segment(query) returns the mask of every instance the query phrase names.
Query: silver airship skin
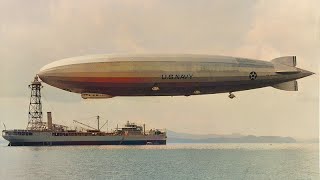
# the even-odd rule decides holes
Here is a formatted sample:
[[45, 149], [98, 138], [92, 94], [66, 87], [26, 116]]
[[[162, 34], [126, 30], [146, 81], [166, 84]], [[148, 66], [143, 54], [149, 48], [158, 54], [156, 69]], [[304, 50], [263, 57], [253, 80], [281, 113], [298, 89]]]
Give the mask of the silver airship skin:
[[168, 96], [212, 94], [230, 92], [229, 98], [234, 98], [232, 92], [246, 90], [271, 86], [281, 90], [294, 91], [298, 91], [297, 79], [312, 75], [313, 73], [302, 69], [296, 68], [296, 56], [287, 56], [274, 59], [269, 62], [265, 61], [242, 58], [222, 56], [202, 55], [150, 55], [99, 55], [75, 57], [56, 61], [43, 67], [38, 74], [42, 81], [53, 86], [64, 90], [81, 94], [83, 98], [110, 98], [116, 96]]

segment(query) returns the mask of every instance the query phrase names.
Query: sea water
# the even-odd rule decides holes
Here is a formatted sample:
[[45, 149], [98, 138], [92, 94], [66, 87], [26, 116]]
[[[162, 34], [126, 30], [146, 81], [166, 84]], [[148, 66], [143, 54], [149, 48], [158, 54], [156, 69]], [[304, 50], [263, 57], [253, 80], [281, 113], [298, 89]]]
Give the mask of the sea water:
[[8, 147], [6, 142], [0, 142], [0, 179], [6, 180], [7, 179], [184, 179], [252, 179], [319, 179], [319, 144], [177, 144], [134, 146], [66, 146], [44, 147]]

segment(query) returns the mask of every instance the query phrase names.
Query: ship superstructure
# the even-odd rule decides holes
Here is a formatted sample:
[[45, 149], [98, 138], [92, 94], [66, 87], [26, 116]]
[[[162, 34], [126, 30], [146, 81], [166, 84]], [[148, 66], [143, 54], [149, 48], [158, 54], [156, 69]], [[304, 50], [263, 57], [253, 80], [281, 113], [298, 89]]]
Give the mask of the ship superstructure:
[[47, 122], [43, 122], [42, 106], [41, 99], [41, 90], [42, 86], [37, 76], [34, 80], [29, 86], [31, 89], [31, 94], [29, 107], [28, 122], [27, 129], [2, 130], [2, 134], [3, 138], [9, 141], [9, 146], [36, 146], [67, 145], [135, 145], [158, 144], [166, 144], [166, 140], [167, 138], [165, 130], [153, 129], [146, 131], [145, 124], [141, 126], [134, 123], [127, 122], [124, 127], [120, 128], [117, 127], [114, 131], [110, 132], [101, 131], [102, 126], [99, 125], [99, 116], [97, 116], [98, 124], [97, 128], [94, 128], [85, 124], [74, 120], [74, 122], [81, 124], [87, 127], [87, 129], [78, 130], [76, 129], [72, 129], [66, 126], [52, 123], [52, 113], [47, 111]]

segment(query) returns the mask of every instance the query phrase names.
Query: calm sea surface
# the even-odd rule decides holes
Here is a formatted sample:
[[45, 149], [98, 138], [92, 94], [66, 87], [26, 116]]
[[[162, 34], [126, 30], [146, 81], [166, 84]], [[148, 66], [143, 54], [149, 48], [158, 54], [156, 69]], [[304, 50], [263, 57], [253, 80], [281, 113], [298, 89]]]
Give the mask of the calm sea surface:
[[319, 148], [318, 144], [170, 144], [163, 146], [76, 146], [54, 147], [8, 147], [6, 142], [0, 142], [0, 179], [106, 179], [208, 179], [319, 179]]

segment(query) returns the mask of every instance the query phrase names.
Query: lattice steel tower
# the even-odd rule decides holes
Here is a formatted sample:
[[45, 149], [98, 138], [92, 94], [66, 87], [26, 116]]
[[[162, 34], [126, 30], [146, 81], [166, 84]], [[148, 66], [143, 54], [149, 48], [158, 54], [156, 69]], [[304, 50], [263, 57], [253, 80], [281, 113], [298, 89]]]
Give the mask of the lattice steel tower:
[[31, 90], [30, 102], [29, 106], [28, 123], [27, 129], [32, 130], [41, 130], [45, 129], [45, 123], [42, 122], [42, 118], [43, 114], [42, 113], [41, 94], [41, 88], [43, 87], [40, 81], [39, 80], [38, 76], [36, 76], [29, 86], [29, 87]]

